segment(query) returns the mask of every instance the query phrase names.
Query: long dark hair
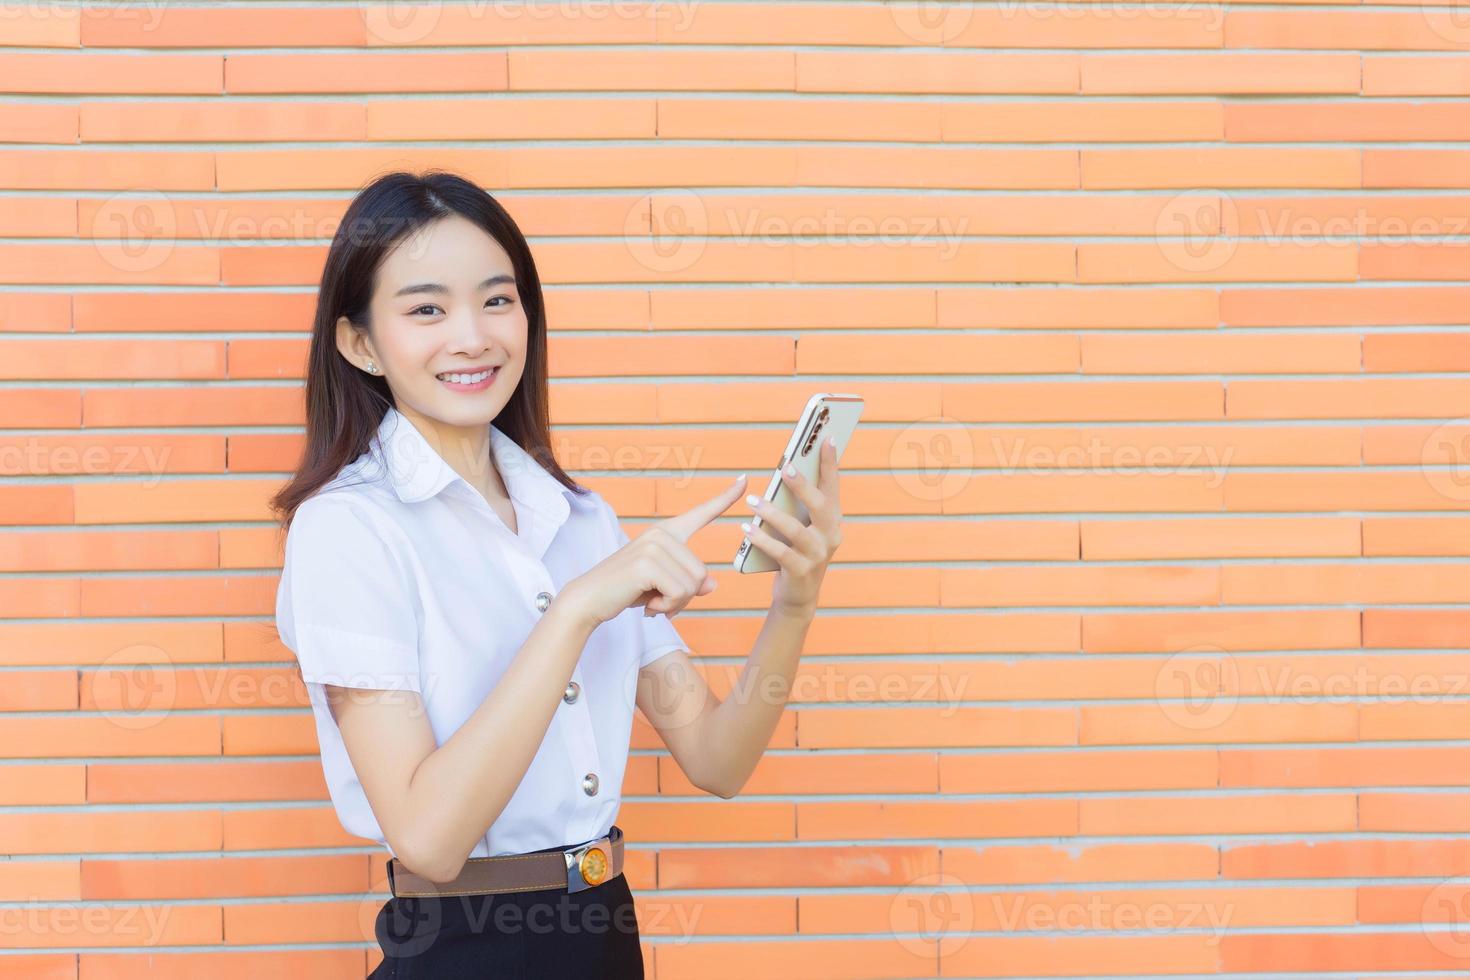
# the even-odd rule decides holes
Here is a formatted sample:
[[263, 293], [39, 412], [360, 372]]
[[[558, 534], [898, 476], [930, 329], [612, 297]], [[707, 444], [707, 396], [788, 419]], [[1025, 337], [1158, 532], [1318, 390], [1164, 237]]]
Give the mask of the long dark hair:
[[344, 315], [359, 329], [371, 329], [371, 303], [380, 264], [399, 242], [424, 225], [457, 213], [494, 238], [509, 254], [528, 325], [526, 361], [518, 386], [494, 423], [561, 483], [580, 495], [589, 492], [570, 478], [557, 463], [551, 447], [548, 400], [548, 362], [545, 307], [539, 276], [526, 239], [510, 215], [488, 192], [460, 175], [431, 169], [420, 175], [400, 171], [382, 175], [360, 191], [349, 205], [326, 256], [317, 299], [305, 384], [305, 447], [294, 476], [269, 502], [284, 535], [300, 505], [364, 452], [393, 402], [385, 377], [365, 373], [342, 357], [336, 343], [336, 323]]

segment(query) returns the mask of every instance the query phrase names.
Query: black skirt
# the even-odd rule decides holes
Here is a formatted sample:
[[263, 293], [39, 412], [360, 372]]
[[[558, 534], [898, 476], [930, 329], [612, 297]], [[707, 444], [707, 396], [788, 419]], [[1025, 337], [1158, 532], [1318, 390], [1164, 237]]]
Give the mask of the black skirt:
[[[523, 892], [431, 898], [390, 896], [376, 916], [375, 931], [384, 958], [367, 980], [455, 980], [462, 977], [478, 980], [532, 980], [565, 977], [581, 980], [642, 980], [644, 972], [634, 901], [624, 873], [574, 894], [563, 888]], [[533, 852], [560, 851], [578, 845], [564, 845]]]

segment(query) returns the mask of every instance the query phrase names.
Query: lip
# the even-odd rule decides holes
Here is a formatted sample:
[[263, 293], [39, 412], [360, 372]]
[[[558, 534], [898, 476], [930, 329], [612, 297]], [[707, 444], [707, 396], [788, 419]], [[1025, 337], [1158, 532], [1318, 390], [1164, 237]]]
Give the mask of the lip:
[[490, 364], [461, 368], [452, 368], [440, 373], [471, 374], [477, 373], [483, 371], [496, 369], [504, 365]]
[[445, 373], [462, 374], [473, 374], [488, 370], [492, 372], [488, 377], [475, 384], [458, 384], [436, 377], [448, 390], [464, 393], [478, 392], [489, 387], [498, 379], [500, 365], [489, 365], [476, 368], [460, 370], [456, 369]]

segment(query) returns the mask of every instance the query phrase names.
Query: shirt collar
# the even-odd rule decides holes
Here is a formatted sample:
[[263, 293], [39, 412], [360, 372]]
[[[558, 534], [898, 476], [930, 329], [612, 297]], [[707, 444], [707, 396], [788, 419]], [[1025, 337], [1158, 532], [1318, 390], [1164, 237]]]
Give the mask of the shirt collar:
[[[461, 483], [469, 492], [476, 492], [447, 462], [410, 420], [395, 407], [390, 407], [379, 426], [374, 440], [387, 464], [389, 479], [400, 501], [410, 503], [433, 497], [452, 484]], [[522, 505], [548, 517], [558, 524], [570, 513], [567, 497], [576, 493], [554, 477], [535, 458], [492, 422], [490, 426], [491, 450], [498, 470], [510, 496]]]

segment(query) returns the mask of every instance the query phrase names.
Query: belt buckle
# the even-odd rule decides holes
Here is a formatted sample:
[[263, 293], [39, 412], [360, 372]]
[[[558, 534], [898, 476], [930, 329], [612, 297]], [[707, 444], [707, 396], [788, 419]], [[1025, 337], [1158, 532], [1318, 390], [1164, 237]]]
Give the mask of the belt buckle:
[[612, 856], [610, 836], [606, 836], [576, 848], [569, 849], [563, 852], [566, 861], [568, 880], [568, 892], [577, 892], [591, 888], [605, 881], [611, 873]]

